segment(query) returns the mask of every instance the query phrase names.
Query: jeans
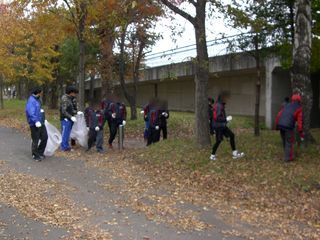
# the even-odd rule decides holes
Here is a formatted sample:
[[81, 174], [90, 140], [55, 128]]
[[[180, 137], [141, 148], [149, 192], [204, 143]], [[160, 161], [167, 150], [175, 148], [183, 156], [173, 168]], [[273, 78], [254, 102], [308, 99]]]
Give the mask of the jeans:
[[61, 121], [62, 137], [61, 150], [63, 151], [67, 151], [71, 149], [71, 148], [69, 144], [70, 136], [73, 124], [74, 123], [70, 120], [63, 120]]
[[100, 131], [95, 131], [95, 129], [90, 129], [89, 132], [88, 145], [88, 149], [89, 151], [95, 142], [97, 151], [102, 151], [103, 149], [103, 129], [99, 130]]

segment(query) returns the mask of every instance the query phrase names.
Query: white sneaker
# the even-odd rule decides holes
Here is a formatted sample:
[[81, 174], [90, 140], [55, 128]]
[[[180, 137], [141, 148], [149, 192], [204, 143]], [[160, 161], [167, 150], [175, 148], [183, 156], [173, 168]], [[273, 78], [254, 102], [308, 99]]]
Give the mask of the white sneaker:
[[235, 151], [233, 151], [232, 155], [233, 159], [238, 159], [243, 157], [246, 155], [242, 152], [238, 152], [236, 149]]
[[211, 161], [215, 161], [216, 159], [216, 155], [213, 155], [213, 153], [210, 157], [210, 158]]

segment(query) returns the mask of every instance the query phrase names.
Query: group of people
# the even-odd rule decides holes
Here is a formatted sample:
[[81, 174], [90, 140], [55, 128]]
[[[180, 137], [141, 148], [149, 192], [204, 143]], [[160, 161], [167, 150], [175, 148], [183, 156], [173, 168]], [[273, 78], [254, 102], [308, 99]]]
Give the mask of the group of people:
[[[275, 125], [277, 131], [279, 129], [284, 151], [284, 161], [289, 162], [294, 160], [294, 149], [296, 132], [300, 136], [300, 141], [304, 141], [303, 120], [303, 112], [301, 102], [301, 96], [298, 94], [293, 94], [290, 101], [290, 97], [286, 97], [276, 118]], [[216, 141], [212, 149], [210, 160], [217, 160], [216, 152], [224, 138], [229, 138], [232, 151], [232, 157], [235, 159], [243, 157], [244, 153], [236, 150], [235, 137], [234, 133], [229, 128], [226, 124], [232, 120], [232, 116], [227, 116], [225, 110], [226, 104], [230, 96], [228, 92], [222, 92], [218, 97], [216, 101], [210, 97], [208, 99], [208, 115], [209, 119], [210, 133], [216, 137]]]
[[[116, 99], [105, 99], [100, 103], [92, 104], [85, 109], [84, 113], [78, 110], [76, 97], [78, 93], [77, 88], [71, 86], [66, 88], [66, 93], [62, 96], [60, 106], [60, 116], [62, 135], [62, 142], [60, 148], [63, 151], [71, 151], [71, 145], [75, 144], [74, 140], [70, 140], [70, 136], [73, 125], [77, 120], [77, 115], [84, 115], [88, 132], [88, 152], [95, 143], [98, 152], [103, 154], [103, 136], [105, 124], [108, 124], [110, 136], [108, 142], [109, 148], [113, 148], [112, 144], [116, 137], [119, 126], [125, 126], [127, 114], [125, 105]], [[296, 130], [297, 128], [301, 141], [304, 141], [303, 124], [303, 118], [301, 102], [301, 96], [297, 94], [293, 94], [291, 101], [286, 100], [276, 118], [276, 129], [280, 131], [282, 141], [285, 154], [285, 161], [292, 161], [294, 158], [294, 147]], [[210, 159], [213, 161], [217, 159], [216, 153], [224, 138], [229, 139], [230, 144], [232, 151], [232, 158], [237, 159], [242, 157], [246, 154], [237, 150], [235, 140], [235, 136], [228, 126], [228, 123], [232, 120], [232, 116], [227, 116], [225, 110], [226, 104], [230, 96], [229, 92], [223, 91], [216, 100], [209, 98], [208, 113], [210, 133], [215, 135], [215, 142], [212, 148]], [[26, 116], [31, 129], [32, 145], [32, 156], [36, 161], [40, 161], [45, 158], [44, 153], [48, 138], [46, 127], [45, 113], [41, 106], [41, 97], [43, 93], [41, 88], [35, 88], [28, 100], [26, 107]], [[142, 112], [145, 123], [144, 137], [148, 146], [159, 141], [162, 131], [163, 139], [167, 139], [167, 121], [169, 117], [169, 113], [167, 103], [158, 99], [152, 99], [144, 106]]]
[[[104, 153], [103, 144], [103, 134], [104, 126], [108, 123], [110, 135], [108, 143], [110, 148], [113, 148], [113, 142], [117, 134], [118, 127], [121, 125], [126, 125], [126, 118], [127, 114], [125, 105], [119, 101], [114, 100], [105, 100], [100, 103], [91, 104], [86, 108], [84, 112], [78, 111], [77, 102], [76, 98], [79, 90], [73, 86], [68, 86], [65, 93], [61, 98], [60, 105], [60, 111], [61, 133], [62, 137], [60, 147], [61, 151], [71, 151], [71, 146], [75, 144], [75, 139], [71, 139], [70, 137], [73, 125], [77, 122], [77, 116], [85, 115], [84, 116], [88, 133], [88, 145], [87, 152], [91, 149], [94, 144], [99, 153]], [[34, 160], [39, 161], [43, 160], [45, 158], [44, 154], [48, 139], [48, 135], [46, 127], [46, 122], [45, 113], [41, 105], [41, 97], [43, 94], [42, 88], [35, 88], [28, 100], [26, 106], [26, 117], [31, 130], [32, 146], [32, 156]]]

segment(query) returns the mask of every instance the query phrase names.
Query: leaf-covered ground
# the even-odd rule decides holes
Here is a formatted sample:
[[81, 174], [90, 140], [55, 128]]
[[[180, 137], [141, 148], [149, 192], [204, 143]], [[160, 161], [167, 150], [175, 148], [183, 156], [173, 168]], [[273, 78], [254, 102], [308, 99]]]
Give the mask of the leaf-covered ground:
[[[125, 151], [121, 153], [117, 151], [109, 152], [102, 156], [93, 152], [87, 153], [78, 148], [69, 154], [58, 153], [58, 156], [76, 160], [84, 160], [89, 168], [94, 168], [102, 170], [108, 174], [110, 180], [100, 183], [103, 188], [123, 197], [113, 204], [130, 208], [137, 212], [143, 213], [149, 220], [175, 227], [180, 231], [203, 231], [215, 227], [200, 215], [198, 209], [205, 211], [212, 209], [217, 209], [227, 222], [234, 224], [234, 218], [240, 219], [244, 223], [248, 223], [251, 227], [223, 231], [223, 235], [238, 236], [255, 239], [320, 239], [320, 166], [319, 158], [320, 144], [299, 148], [297, 152], [297, 161], [286, 165], [282, 160], [282, 151], [278, 132], [263, 130], [261, 137], [255, 138], [251, 132], [252, 122], [249, 118], [241, 117], [235, 117], [230, 127], [235, 130], [238, 148], [246, 153], [246, 157], [239, 160], [233, 160], [230, 156], [229, 144], [226, 140], [218, 151], [218, 160], [214, 162], [209, 162], [210, 149], [199, 150], [192, 141], [193, 125], [193, 115], [189, 113], [172, 113], [169, 122], [169, 139], [146, 149], [141, 138], [143, 127], [143, 120], [129, 121], [126, 131], [127, 143]], [[11, 103], [10, 109], [0, 112], [0, 125], [21, 129], [27, 134], [28, 130], [21, 115], [21, 103]], [[52, 111], [48, 114], [51, 121], [58, 124], [56, 112]], [[320, 141], [320, 131], [315, 129], [313, 133], [319, 144]], [[185, 209], [189, 204], [195, 207]], [[10, 116], [16, 116], [14, 120]]]

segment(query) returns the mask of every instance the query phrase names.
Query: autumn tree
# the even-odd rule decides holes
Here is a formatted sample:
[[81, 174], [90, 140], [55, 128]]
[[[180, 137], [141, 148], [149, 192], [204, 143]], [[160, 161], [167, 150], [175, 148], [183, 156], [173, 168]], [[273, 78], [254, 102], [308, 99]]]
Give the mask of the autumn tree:
[[[207, 46], [206, 35], [206, 19], [208, 3], [217, 4], [217, 1], [201, 0], [159, 0], [160, 2], [176, 14], [180, 15], [192, 24], [194, 28], [195, 32], [196, 46], [196, 50], [197, 54], [195, 62], [195, 112], [196, 118], [195, 125], [196, 141], [198, 145], [202, 147], [206, 146], [210, 144], [210, 140], [208, 118], [207, 99], [208, 95], [207, 88], [208, 90], [209, 68], [209, 62]], [[193, 15], [183, 9], [181, 5], [183, 3], [193, 7], [195, 14]]]
[[79, 103], [80, 109], [84, 110], [85, 100], [85, 54], [85, 50], [86, 42], [85, 33], [87, 25], [88, 9], [91, 2], [90, 0], [62, 0], [68, 10], [70, 15], [69, 19], [73, 23], [75, 32], [79, 43], [79, 64], [78, 75], [79, 97]]
[[[119, 56], [119, 79], [122, 91], [131, 108], [131, 119], [137, 119], [137, 107], [136, 103], [138, 83], [140, 74], [140, 69], [146, 50], [153, 45], [158, 35], [153, 32], [154, 24], [161, 12], [159, 6], [146, 0], [135, 1], [135, 4], [126, 10], [127, 12], [121, 22], [118, 32], [119, 33], [118, 46], [120, 51]], [[128, 72], [129, 69], [129, 76], [133, 79], [132, 90], [130, 91], [126, 85], [125, 77]], [[125, 55], [129, 55], [129, 64], [126, 64]]]

